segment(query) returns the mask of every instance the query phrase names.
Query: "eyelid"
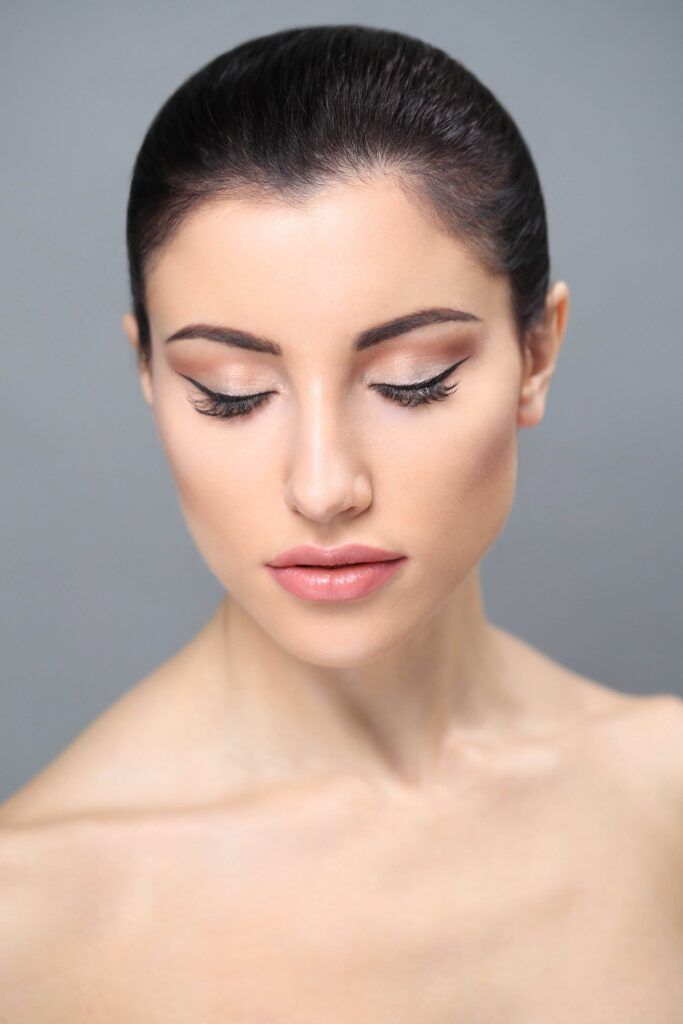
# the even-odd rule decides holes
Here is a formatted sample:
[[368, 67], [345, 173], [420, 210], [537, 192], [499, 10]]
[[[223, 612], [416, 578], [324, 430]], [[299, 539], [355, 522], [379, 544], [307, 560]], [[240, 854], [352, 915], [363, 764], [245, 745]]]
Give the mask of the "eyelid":
[[470, 357], [465, 357], [450, 366], [436, 375], [425, 380], [417, 381], [406, 384], [390, 384], [396, 390], [411, 390], [420, 387], [426, 387], [439, 382], [449, 375], [454, 370]]
[[202, 391], [206, 395], [214, 397], [227, 398], [237, 401], [271, 393], [270, 391], [266, 392], [253, 392], [243, 395], [232, 395], [229, 393], [216, 391], [207, 387], [188, 375], [181, 373], [179, 375]]
[[[388, 382], [375, 382], [372, 386], [378, 387], [387, 386], [398, 391], [408, 391], [423, 387], [427, 387], [437, 383], [444, 379], [470, 357], [468, 356], [459, 360], [436, 375], [427, 379], [404, 384], [395, 384]], [[236, 400], [257, 397], [272, 393], [271, 391], [251, 392], [246, 395], [234, 395], [224, 392], [218, 392], [203, 385], [188, 375], [181, 373], [179, 375], [190, 382], [207, 395]]]

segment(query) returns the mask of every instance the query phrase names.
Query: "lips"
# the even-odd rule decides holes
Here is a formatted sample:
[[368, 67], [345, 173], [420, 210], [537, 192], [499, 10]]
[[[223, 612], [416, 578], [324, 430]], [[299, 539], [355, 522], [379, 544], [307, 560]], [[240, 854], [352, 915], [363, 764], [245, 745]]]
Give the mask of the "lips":
[[275, 568], [280, 568], [288, 566], [321, 566], [325, 567], [393, 561], [404, 557], [401, 553], [360, 544], [351, 544], [329, 549], [318, 548], [308, 545], [297, 546], [281, 553], [266, 564]]
[[276, 582], [288, 592], [296, 597], [312, 601], [349, 601], [366, 597], [381, 588], [400, 571], [407, 559], [402, 556], [397, 558], [372, 562], [350, 563], [335, 566], [308, 565], [266, 566], [267, 571]]

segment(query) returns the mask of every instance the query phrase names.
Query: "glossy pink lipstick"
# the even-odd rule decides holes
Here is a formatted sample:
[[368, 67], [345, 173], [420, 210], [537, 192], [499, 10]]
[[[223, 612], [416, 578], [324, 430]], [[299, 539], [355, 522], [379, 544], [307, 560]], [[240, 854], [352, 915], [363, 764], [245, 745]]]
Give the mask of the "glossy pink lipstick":
[[297, 597], [315, 600], [348, 600], [360, 598], [375, 591], [397, 572], [407, 559], [399, 553], [359, 544], [351, 544], [331, 549], [317, 548], [305, 545], [289, 549], [270, 561], [266, 566], [273, 577], [282, 587]]

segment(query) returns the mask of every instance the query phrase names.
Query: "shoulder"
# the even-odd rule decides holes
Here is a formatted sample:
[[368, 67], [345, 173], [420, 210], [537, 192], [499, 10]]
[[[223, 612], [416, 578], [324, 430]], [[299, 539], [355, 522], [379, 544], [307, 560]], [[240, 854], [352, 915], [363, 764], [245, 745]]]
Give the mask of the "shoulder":
[[67, 746], [0, 805], [0, 827], [59, 821], [76, 817], [162, 809], [187, 803], [198, 805], [220, 799], [230, 787], [230, 769], [239, 788], [242, 752], [238, 743], [228, 744], [221, 724], [225, 716], [225, 679], [214, 672], [211, 651], [213, 617], [185, 646], [129, 688], [88, 725]]
[[[178, 722], [181, 712], [173, 695], [173, 680], [161, 666], [130, 688], [72, 740], [72, 742], [0, 805], [0, 1021], [42, 1019], [46, 1008], [35, 1003], [39, 987], [58, 998], [59, 974], [88, 954], [89, 947], [110, 917], [125, 905], [126, 867], [138, 849], [135, 839], [147, 818], [154, 823], [156, 809], [172, 802], [173, 751], [178, 755], [177, 773], [186, 767], [183, 748], [172, 739], [181, 734]], [[44, 977], [44, 984], [36, 986], [35, 977]]]
[[649, 834], [654, 840], [652, 847], [656, 857], [654, 870], [668, 911], [674, 914], [678, 929], [683, 928], [683, 699], [675, 695], [666, 694], [647, 698], [624, 730], [619, 749], [623, 755], [624, 768], [632, 791], [641, 798], [638, 806], [649, 827]]
[[552, 691], [564, 695], [558, 703], [563, 712], [558, 718], [558, 738], [565, 738], [573, 770], [586, 786], [591, 786], [591, 778], [604, 782], [618, 800], [630, 807], [635, 821], [675, 858], [677, 869], [683, 868], [683, 698], [672, 692], [633, 694], [613, 689], [593, 679], [574, 672], [535, 652], [533, 657], [539, 657], [543, 680], [557, 680]]
[[671, 693], [661, 693], [649, 695], [632, 695], [616, 691], [589, 680], [583, 680], [587, 684], [582, 727], [588, 737], [595, 742], [596, 749], [618, 769], [622, 769], [634, 782], [636, 776], [642, 779], [643, 785], [654, 783], [666, 794], [674, 795], [678, 788], [683, 794], [683, 698]]
[[182, 800], [184, 781], [188, 790], [194, 781], [198, 802], [202, 795], [201, 782], [208, 774], [208, 765], [202, 761], [203, 751], [195, 736], [196, 724], [202, 713], [181, 692], [174, 664], [165, 664], [156, 669], [125, 692], [90, 723], [62, 750], [0, 805], [0, 829], [63, 823], [70, 820], [156, 808]]
[[0, 834], [11, 835], [15, 828], [27, 837], [32, 827], [57, 825], [73, 817], [95, 812], [112, 804], [130, 776], [136, 756], [138, 724], [140, 716], [138, 688], [125, 694], [90, 723], [63, 749], [0, 804]]
[[630, 763], [640, 768], [649, 767], [648, 775], [665, 785], [665, 792], [674, 792], [678, 786], [683, 793], [683, 698], [669, 693], [634, 697], [627, 697], [616, 705], [612, 714], [605, 717], [605, 734], [615, 752], [623, 754], [624, 764], [627, 768]]
[[62, 980], [76, 950], [83, 949], [83, 936], [93, 933], [96, 920], [88, 893], [93, 890], [88, 881], [89, 861], [78, 852], [83, 843], [61, 825], [23, 826], [3, 824], [0, 828], [0, 1020], [21, 1023], [51, 1017], [60, 997]]
[[683, 875], [683, 699], [673, 694], [657, 694], [651, 696], [630, 698], [614, 713], [605, 717], [600, 729], [600, 750], [605, 764], [609, 764], [610, 774], [639, 815], [644, 827], [649, 826], [670, 866], [679, 878]]

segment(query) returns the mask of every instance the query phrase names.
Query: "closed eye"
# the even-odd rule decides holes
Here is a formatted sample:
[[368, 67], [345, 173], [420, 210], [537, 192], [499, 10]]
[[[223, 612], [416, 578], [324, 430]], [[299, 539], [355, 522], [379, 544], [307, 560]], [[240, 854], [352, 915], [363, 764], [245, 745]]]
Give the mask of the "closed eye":
[[[469, 358], [468, 356], [453, 364], [434, 378], [407, 385], [397, 385], [378, 383], [369, 385], [389, 400], [405, 407], [411, 407], [445, 399], [455, 391], [459, 381], [446, 386], [443, 382], [452, 372]], [[185, 374], [180, 374], [202, 392], [202, 396], [199, 400], [189, 399], [195, 409], [202, 414], [226, 419], [245, 415], [265, 402], [274, 391], [269, 391], [243, 396], [233, 396], [213, 391]]]
[[409, 385], [374, 384], [369, 385], [391, 400], [403, 406], [413, 406], [441, 400], [447, 397], [455, 391], [459, 382], [457, 381], [450, 385], [446, 385], [442, 383], [449, 375], [469, 357], [465, 357], [454, 364], [435, 377], [428, 380]]

